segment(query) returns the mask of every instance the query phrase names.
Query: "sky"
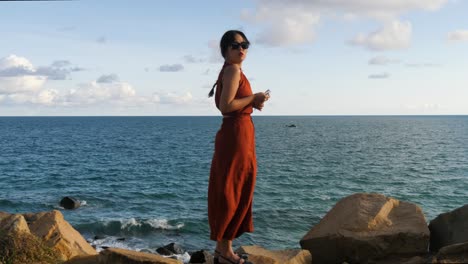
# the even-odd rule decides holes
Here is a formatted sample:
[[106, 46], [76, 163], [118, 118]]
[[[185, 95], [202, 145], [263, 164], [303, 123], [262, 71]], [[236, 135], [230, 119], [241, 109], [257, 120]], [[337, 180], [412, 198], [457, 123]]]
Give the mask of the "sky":
[[243, 30], [251, 44], [242, 68], [255, 93], [271, 89], [271, 97], [262, 111], [255, 111], [253, 115], [468, 115], [468, 0], [312, 0], [164, 1], [77, 0], [73, 1], [0, 1], [0, 116], [179, 116], [220, 115], [208, 93], [216, 79], [223, 62], [219, 49], [219, 41], [224, 32], [231, 29]]

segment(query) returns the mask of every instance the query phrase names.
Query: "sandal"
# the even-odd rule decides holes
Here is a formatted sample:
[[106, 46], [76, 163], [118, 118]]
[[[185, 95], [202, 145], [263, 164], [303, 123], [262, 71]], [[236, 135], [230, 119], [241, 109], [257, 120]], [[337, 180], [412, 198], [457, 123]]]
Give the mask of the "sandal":
[[[247, 261], [248, 257], [246, 254], [241, 254], [235, 253], [236, 255], [240, 257], [236, 262], [231, 259], [226, 257], [222, 255], [219, 251], [215, 250], [215, 254], [217, 254], [217, 256], [214, 256], [214, 264], [222, 264], [219, 262], [219, 258], [221, 258], [228, 261], [230, 263], [234, 264], [252, 264], [251, 262]], [[243, 260], [245, 261], [242, 263], [241, 262]]]
[[[218, 258], [215, 258], [215, 262], [213, 263], [218, 264], [222, 264], [219, 262], [219, 258], [221, 258], [227, 261], [232, 264], [253, 264], [253, 263], [246, 260], [242, 258], [240, 258], [236, 261], [233, 260], [224, 256], [220, 255], [219, 254]], [[245, 262], [240, 262], [243, 260]]]
[[[245, 260], [248, 260], [248, 254], [240, 254], [236, 252], [234, 252], [234, 254]], [[221, 255], [221, 253], [217, 250], [214, 251], [216, 255]], [[217, 258], [216, 256], [213, 257]]]

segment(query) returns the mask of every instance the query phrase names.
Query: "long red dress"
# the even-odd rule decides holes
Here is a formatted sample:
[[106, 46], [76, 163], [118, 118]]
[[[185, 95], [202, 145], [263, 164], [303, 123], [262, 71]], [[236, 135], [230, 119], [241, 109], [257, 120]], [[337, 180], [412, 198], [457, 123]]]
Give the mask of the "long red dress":
[[[253, 232], [252, 204], [257, 170], [255, 147], [255, 136], [254, 126], [250, 115], [253, 111], [252, 105], [249, 105], [244, 108], [224, 115], [223, 121], [220, 129], [217, 133], [215, 141], [215, 148], [211, 166], [208, 193], [208, 218], [211, 231], [210, 239], [217, 241], [222, 239], [231, 240], [238, 237], [245, 232]], [[246, 77], [241, 70], [241, 77], [235, 98], [242, 98], [252, 94], [250, 84]], [[225, 67], [230, 64], [225, 63], [218, 77], [215, 101], [218, 108], [222, 89], [222, 78]]]

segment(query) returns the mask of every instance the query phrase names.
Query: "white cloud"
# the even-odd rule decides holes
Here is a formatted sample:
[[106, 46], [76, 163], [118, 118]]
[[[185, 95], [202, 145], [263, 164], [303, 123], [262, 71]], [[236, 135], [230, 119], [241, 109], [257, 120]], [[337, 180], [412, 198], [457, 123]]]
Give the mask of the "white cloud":
[[415, 68], [432, 67], [440, 67], [443, 65], [439, 64], [431, 63], [427, 62], [429, 63], [406, 63], [405, 66]]
[[261, 4], [254, 14], [245, 9], [241, 16], [245, 20], [255, 23], [262, 23], [266, 24], [264, 31], [260, 33], [256, 41], [262, 44], [273, 46], [283, 46], [310, 43], [315, 39], [315, 34], [314, 29], [318, 24], [320, 20], [320, 15], [315, 12], [305, 11], [299, 6], [289, 5], [279, 8], [275, 5]]
[[201, 58], [197, 58], [192, 55], [186, 55], [182, 58], [186, 61], [184, 62], [191, 63], [201, 63], [205, 61], [205, 60]]
[[145, 107], [150, 107], [156, 104], [164, 104], [168, 105], [173, 104], [179, 105], [193, 103], [193, 97], [191, 93], [187, 92], [180, 94], [169, 92], [164, 92], [156, 93], [151, 96], [139, 96], [132, 85], [127, 82], [120, 81], [118, 76], [114, 74], [103, 75], [93, 81], [87, 83], [83, 83], [72, 89], [52, 89], [46, 87], [46, 81], [53, 76], [59, 76], [58, 70], [66, 69], [70, 72], [80, 68], [71, 68], [71, 63], [64, 60], [53, 62], [50, 67], [35, 68], [30, 61], [25, 58], [14, 55], [11, 55], [0, 59], [0, 102], [4, 105], [10, 106], [19, 105], [34, 105], [48, 107], [52, 106], [59, 107], [65, 107], [71, 109], [86, 108], [90, 106], [101, 107], [104, 109], [115, 109], [112, 107], [118, 107], [121, 109]]
[[38, 90], [42, 87], [46, 80], [47, 77], [30, 75], [29, 73], [33, 73], [36, 69], [35, 69], [30, 61], [23, 57], [17, 56], [13, 54], [6, 57], [0, 59], [0, 94], [6, 94], [6, 95], [25, 92], [33, 92]]
[[383, 50], [402, 49], [409, 47], [411, 41], [412, 27], [410, 22], [401, 22], [396, 20], [391, 22], [387, 23], [380, 29], [369, 34], [358, 34], [351, 42], [351, 44], [363, 46], [369, 49], [379, 51]]
[[19, 77], [0, 77], [0, 94], [11, 94], [27, 92], [34, 92], [39, 90], [43, 86], [46, 81], [46, 79], [42, 77], [36, 76], [23, 76]]
[[129, 84], [125, 82], [100, 83], [96, 81], [93, 81], [89, 83], [82, 84], [76, 89], [71, 89], [64, 95], [63, 100], [63, 105], [88, 105], [104, 103], [126, 103], [130, 104], [135, 103], [141, 98], [136, 97], [136, 92], [134, 88]]
[[[20, 86], [21, 79], [26, 79], [22, 82], [28, 84], [32, 80], [62, 80], [69, 79], [72, 72], [82, 71], [83, 69], [79, 67], [73, 67], [69, 61], [63, 60], [56, 61], [51, 64], [51, 66], [40, 66], [35, 68], [30, 61], [23, 57], [20, 57], [13, 54], [0, 59], [0, 82], [2, 81], [12, 83], [17, 88]], [[22, 90], [29, 90], [27, 84]], [[16, 92], [19, 90], [15, 89], [10, 89]], [[7, 86], [5, 84], [3, 90], [5, 90]], [[10, 78], [7, 80], [3, 78]]]
[[110, 83], [117, 82], [119, 81], [119, 77], [115, 74], [111, 74], [107, 75], [103, 75], [99, 77], [96, 81], [98, 83]]
[[402, 107], [406, 110], [411, 111], [409, 112], [427, 113], [436, 112], [445, 108], [446, 107], [444, 107], [437, 103], [425, 103], [423, 104], [411, 104], [403, 105]]
[[463, 41], [468, 41], [468, 30], [454, 30], [456, 31], [449, 32], [447, 36], [447, 39], [450, 41], [456, 42]]
[[164, 72], [178, 72], [183, 70], [184, 68], [185, 67], [181, 64], [170, 64], [172, 65], [167, 64], [165, 65], [161, 65], [159, 69], [159, 71]]
[[376, 74], [371, 74], [367, 77], [370, 79], [385, 79], [390, 77], [390, 74], [386, 73], [380, 73]]
[[169, 92], [158, 92], [153, 94], [153, 101], [157, 103], [164, 104], [187, 104], [191, 102], [193, 98], [192, 94], [190, 92], [186, 92], [180, 95], [175, 93]]
[[13, 54], [9, 55], [0, 59], [0, 70], [5, 70], [11, 68], [15, 68], [20, 67], [31, 71], [35, 70], [31, 62], [25, 58], [24, 57], [20, 57]]
[[42, 90], [37, 96], [33, 102], [38, 104], [50, 106], [56, 104], [60, 102], [60, 99], [58, 90], [54, 89], [45, 89], [47, 90]]
[[[263, 29], [259, 34], [257, 40], [264, 44], [272, 46], [284, 46], [311, 43], [316, 37], [316, 32], [319, 25], [323, 18], [332, 17], [340, 17], [347, 21], [362, 18], [370, 18], [384, 23], [388, 28], [388, 21], [396, 21], [400, 15], [413, 11], [418, 10], [434, 11], [439, 9], [449, 1], [447, 0], [380, 0], [376, 1], [364, 0], [320, 0], [316, 1], [304, 0], [285, 1], [281, 0], [256, 0], [257, 4], [255, 9], [246, 9], [242, 11], [241, 18], [249, 23], [262, 25]], [[411, 27], [409, 22], [403, 23], [394, 23], [390, 24], [390, 32], [386, 29], [378, 35], [373, 35], [367, 36], [364, 34], [359, 36], [358, 41], [366, 44], [373, 49], [403, 48], [408, 46], [409, 40], [411, 36]], [[388, 36], [392, 32], [405, 35], [403, 37], [393, 36], [388, 40]], [[381, 38], [385, 37], [384, 43], [376, 38]]]
[[391, 59], [388, 58], [383, 56], [378, 56], [371, 58], [368, 63], [371, 65], [386, 65], [395, 63], [399, 63], [400, 62], [399, 60]]

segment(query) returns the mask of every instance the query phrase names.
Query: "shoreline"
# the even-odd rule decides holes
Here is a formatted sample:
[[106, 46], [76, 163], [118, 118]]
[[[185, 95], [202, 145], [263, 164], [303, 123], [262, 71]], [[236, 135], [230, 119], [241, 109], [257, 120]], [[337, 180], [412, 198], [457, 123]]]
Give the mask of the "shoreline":
[[[320, 222], [309, 230], [299, 242], [302, 249], [268, 250], [258, 245], [242, 246], [238, 250], [248, 254], [254, 264], [267, 263], [262, 261], [268, 258], [277, 264], [292, 263], [331, 263], [354, 262], [390, 263], [396, 261], [400, 263], [443, 263], [448, 260], [459, 264], [468, 259], [468, 230], [463, 229], [468, 213], [468, 205], [440, 215], [427, 224], [421, 208], [410, 202], [401, 201], [375, 193], [355, 193], [342, 199], [322, 218]], [[98, 252], [92, 245], [66, 221], [60, 211], [55, 210], [50, 212], [15, 214], [0, 212], [0, 231], [2, 239], [9, 238], [15, 239], [24, 235], [36, 236], [48, 246], [57, 251], [62, 262], [81, 259], [94, 260], [86, 263], [109, 263], [140, 263], [138, 262], [125, 262], [131, 259], [151, 259], [155, 261], [167, 261], [153, 263], [187, 263], [196, 255], [209, 260], [211, 253], [203, 249], [189, 253], [177, 246], [167, 249], [170, 245], [157, 249], [157, 253], [161, 253], [160, 249], [175, 253], [167, 257], [150, 252], [108, 248]], [[20, 253], [26, 249], [9, 249]], [[122, 262], [115, 262], [115, 259], [127, 259]], [[172, 262], [179, 256], [179, 262]]]

